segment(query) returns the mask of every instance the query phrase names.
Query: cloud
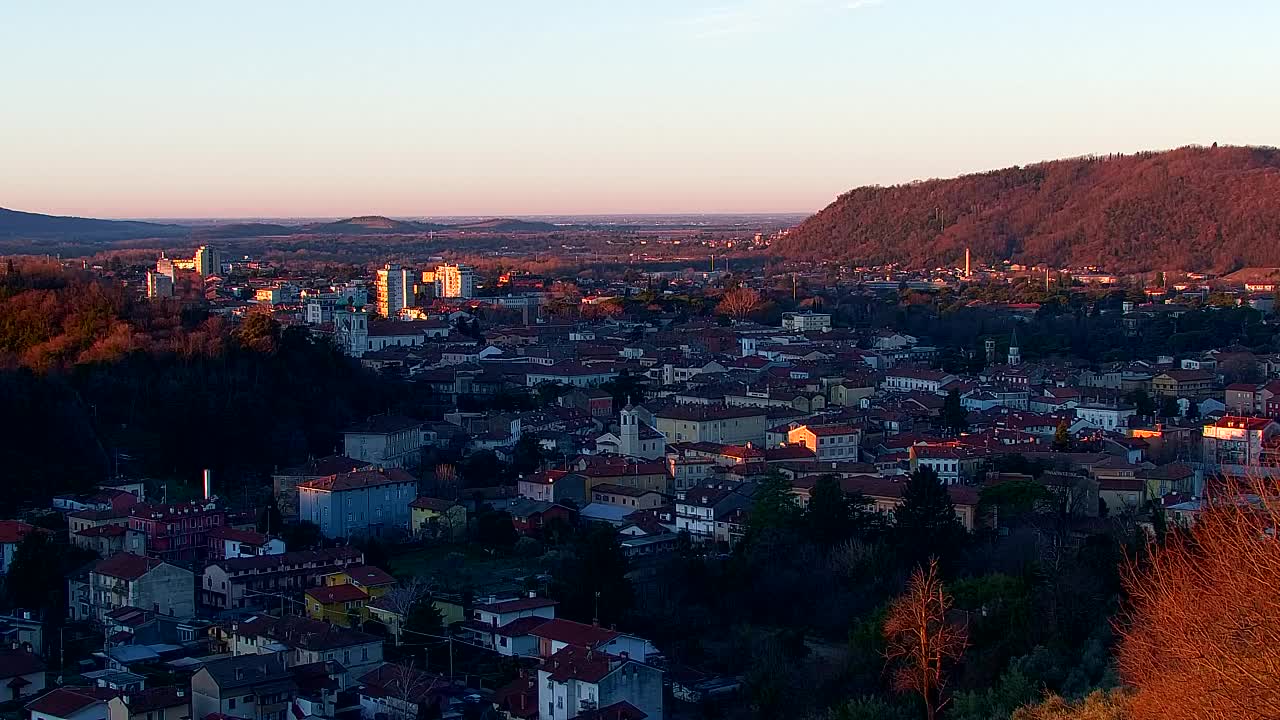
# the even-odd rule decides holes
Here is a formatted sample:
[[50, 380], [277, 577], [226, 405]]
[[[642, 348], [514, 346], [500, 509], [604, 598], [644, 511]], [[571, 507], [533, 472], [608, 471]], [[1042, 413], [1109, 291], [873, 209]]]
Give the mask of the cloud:
[[781, 23], [806, 14], [825, 13], [843, 10], [858, 10], [882, 4], [884, 0], [744, 0], [736, 4], [706, 9], [700, 13], [677, 20], [677, 24], [691, 28], [696, 37], [707, 38], [765, 31], [776, 27]]

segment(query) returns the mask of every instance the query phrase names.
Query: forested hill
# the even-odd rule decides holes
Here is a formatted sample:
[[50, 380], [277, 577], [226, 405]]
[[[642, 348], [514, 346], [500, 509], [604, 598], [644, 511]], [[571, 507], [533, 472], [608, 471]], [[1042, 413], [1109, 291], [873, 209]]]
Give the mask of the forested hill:
[[959, 177], [890, 187], [862, 187], [846, 193], [773, 246], [789, 258], [868, 264], [900, 263], [915, 268], [962, 264], [965, 248], [970, 247], [976, 264], [1008, 260], [1026, 263], [1047, 262], [1057, 267], [1099, 265], [1111, 271], [1188, 270], [1232, 270], [1245, 266], [1280, 266], [1280, 149], [1258, 147], [1190, 147], [1164, 152], [1068, 159]]

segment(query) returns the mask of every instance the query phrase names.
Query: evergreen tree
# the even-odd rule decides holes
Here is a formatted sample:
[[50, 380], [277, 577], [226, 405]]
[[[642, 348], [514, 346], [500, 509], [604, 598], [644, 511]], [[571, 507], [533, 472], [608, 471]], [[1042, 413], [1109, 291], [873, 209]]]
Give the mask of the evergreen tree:
[[853, 533], [851, 518], [850, 505], [835, 475], [828, 474], [819, 477], [812, 491], [806, 515], [807, 528], [811, 538], [820, 545], [828, 546], [836, 544], [851, 537]]
[[957, 435], [968, 429], [967, 412], [964, 408], [959, 393], [955, 388], [947, 393], [941, 412], [941, 419], [944, 427], [951, 435]]
[[747, 531], [755, 538], [764, 533], [794, 529], [801, 514], [792, 491], [791, 482], [779, 473], [773, 472], [757, 483], [753, 497]]
[[903, 503], [895, 510], [895, 531], [901, 548], [909, 561], [916, 562], [924, 561], [931, 555], [943, 558], [950, 557], [962, 544], [967, 534], [956, 515], [954, 505], [946, 488], [932, 468], [921, 466], [909, 478], [903, 492]]

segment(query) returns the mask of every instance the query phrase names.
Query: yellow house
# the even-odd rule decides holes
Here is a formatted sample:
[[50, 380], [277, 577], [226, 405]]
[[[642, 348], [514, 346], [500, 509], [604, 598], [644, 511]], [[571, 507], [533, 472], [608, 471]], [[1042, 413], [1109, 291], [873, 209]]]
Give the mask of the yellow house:
[[308, 589], [305, 594], [306, 614], [313, 619], [326, 621], [340, 626], [357, 627], [367, 618], [366, 604], [369, 598], [368, 594], [353, 584], [339, 584]]
[[381, 597], [388, 593], [396, 584], [394, 577], [379, 568], [372, 566], [357, 566], [344, 568], [340, 571], [322, 576], [322, 586], [331, 587], [349, 584], [361, 589], [371, 599]]
[[466, 508], [457, 502], [424, 496], [416, 499], [410, 503], [411, 519], [411, 533], [416, 536], [424, 536], [445, 539], [456, 539], [465, 534], [467, 523]]

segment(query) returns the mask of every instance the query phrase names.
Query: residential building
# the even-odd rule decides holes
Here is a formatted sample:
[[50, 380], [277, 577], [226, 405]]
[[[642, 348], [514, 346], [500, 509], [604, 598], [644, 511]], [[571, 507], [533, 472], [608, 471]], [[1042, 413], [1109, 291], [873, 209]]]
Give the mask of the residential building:
[[200, 592], [200, 604], [215, 610], [263, 607], [268, 602], [277, 602], [279, 594], [299, 596], [303, 590], [323, 584], [323, 577], [350, 566], [361, 566], [364, 562], [363, 552], [351, 547], [338, 547], [312, 551], [298, 551], [275, 555], [266, 555], [228, 559], [211, 564], [204, 569]]
[[0, 701], [16, 701], [26, 697], [38, 696], [46, 689], [46, 665], [42, 659], [30, 651], [19, 649], [0, 650], [0, 689]]
[[179, 618], [189, 618], [195, 614], [194, 579], [192, 571], [155, 558], [126, 553], [121, 553], [96, 562], [89, 571], [87, 585], [70, 595], [72, 619], [106, 622], [108, 614], [122, 607], [131, 607]]
[[1216, 377], [1213, 373], [1203, 370], [1168, 370], [1154, 376], [1151, 381], [1152, 393], [1157, 397], [1166, 397], [1187, 398], [1194, 401], [1204, 399], [1213, 394]]
[[30, 713], [30, 720], [107, 720], [108, 714], [107, 702], [118, 695], [117, 691], [108, 688], [67, 686], [56, 688], [27, 703], [24, 708]]
[[838, 461], [857, 460], [859, 456], [859, 448], [861, 428], [847, 425], [802, 425], [789, 431], [787, 441], [791, 444], [799, 445], [814, 452], [818, 461]]
[[213, 499], [178, 503], [165, 504], [139, 503], [130, 509], [129, 528], [139, 540], [127, 549], [136, 554], [144, 554], [169, 562], [188, 564], [200, 563], [207, 559], [210, 544], [208, 536], [211, 531], [226, 526], [226, 514]]
[[273, 486], [277, 507], [285, 519], [296, 519], [298, 515], [298, 495], [297, 486], [304, 482], [343, 473], [349, 473], [369, 466], [370, 463], [339, 455], [334, 455], [311, 460], [302, 465], [283, 470], [273, 476]]
[[207, 535], [209, 545], [207, 559], [211, 561], [225, 560], [230, 558], [249, 557], [264, 555], [277, 555], [285, 552], [285, 545], [282, 539], [253, 531], [224, 526], [211, 529]]
[[635, 658], [645, 658], [656, 652], [652, 645], [645, 639], [596, 625], [589, 625], [557, 617], [534, 629], [531, 633], [539, 639], [539, 656], [545, 660], [566, 647], [571, 647], [617, 655], [625, 654]]
[[355, 536], [376, 536], [408, 532], [410, 519], [409, 504], [417, 495], [418, 484], [416, 478], [398, 467], [360, 470], [308, 481], [298, 485], [300, 518], [315, 523], [327, 538], [347, 538]]
[[1125, 404], [1112, 404], [1080, 403], [1074, 409], [1076, 416], [1079, 420], [1089, 427], [1111, 431], [1129, 428], [1129, 418], [1136, 416], [1136, 410], [1133, 406]]
[[1, 520], [0, 525], [0, 573], [7, 573], [11, 565], [18, 546], [30, 533], [38, 531], [35, 527], [27, 523], [14, 520]]
[[630, 509], [651, 509], [661, 507], [667, 504], [668, 500], [664, 494], [656, 491], [641, 489], [609, 483], [599, 483], [593, 485], [591, 489], [591, 502], [608, 504]]
[[722, 518], [732, 511], [751, 507], [751, 488], [749, 484], [724, 481], [694, 487], [677, 494], [675, 508], [676, 532], [687, 532], [693, 542], [702, 543], [714, 541], [717, 518]]
[[461, 627], [461, 631], [473, 641], [505, 656], [533, 657], [538, 655], [540, 640], [531, 634], [533, 629], [555, 618], [556, 602], [550, 599], [537, 597], [531, 593], [528, 598], [498, 599], [492, 596], [474, 606], [468, 619]]
[[172, 298], [174, 293], [174, 281], [170, 276], [156, 271], [148, 271], [146, 274], [146, 294], [148, 299], [159, 299]]
[[941, 388], [958, 379], [954, 375], [941, 371], [921, 368], [899, 367], [887, 372], [882, 385], [885, 389], [891, 392], [910, 392], [917, 391], [936, 394], [941, 392]]
[[343, 690], [358, 678], [383, 663], [383, 644], [381, 638], [361, 631], [304, 617], [288, 616], [283, 618], [261, 615], [233, 625], [230, 641], [232, 655], [277, 656], [286, 667], [295, 667], [324, 662], [340, 663], [342, 669], [338, 679]]
[[377, 313], [382, 317], [392, 319], [397, 318], [401, 310], [415, 306], [414, 287], [410, 271], [396, 264], [388, 264], [377, 271], [375, 285]]
[[388, 414], [370, 416], [366, 421], [344, 430], [344, 455], [366, 465], [379, 465], [383, 467], [414, 468], [420, 464], [423, 444], [422, 422], [407, 417]]
[[816, 331], [825, 332], [831, 329], [832, 315], [828, 313], [810, 312], [787, 312], [782, 315], [782, 329], [790, 331], [803, 332]]
[[1220, 468], [1244, 471], [1266, 467], [1273, 467], [1280, 463], [1280, 444], [1277, 437], [1280, 433], [1280, 423], [1268, 418], [1256, 418], [1232, 416], [1225, 416], [1213, 423], [1204, 425], [1202, 432], [1202, 461]]
[[767, 412], [762, 408], [697, 405], [676, 405], [654, 413], [656, 428], [669, 442], [711, 442], [729, 445], [764, 444], [767, 425]]
[[223, 260], [220, 250], [212, 246], [204, 245], [198, 248], [194, 256], [195, 271], [203, 277], [207, 277], [221, 275], [221, 269]]
[[910, 467], [913, 472], [920, 467], [932, 468], [944, 485], [968, 484], [977, 477], [985, 462], [985, 457], [969, 448], [957, 445], [914, 445], [908, 448]]
[[436, 267], [434, 279], [436, 298], [447, 298], [468, 299], [474, 297], [475, 281], [475, 272], [471, 266], [459, 264], [443, 264]]
[[315, 620], [319, 620], [345, 627], [359, 627], [367, 617], [366, 605], [370, 596], [363, 590], [352, 584], [335, 585], [310, 588], [304, 592], [307, 616]]
[[188, 690], [180, 686], [168, 686], [129, 691], [115, 696], [107, 704], [107, 720], [191, 720], [190, 699]]
[[662, 671], [622, 654], [617, 655], [575, 647], [567, 647], [552, 655], [538, 670], [538, 697], [539, 717], [543, 720], [567, 720], [581, 716], [613, 717], [609, 710], [625, 704], [641, 713], [640, 717], [663, 718], [663, 698]]
[[258, 655], [254, 654], [220, 658], [206, 663], [191, 678], [191, 717], [205, 719], [211, 716], [249, 720], [289, 720], [291, 707], [297, 695], [297, 683], [279, 655]]
[[415, 499], [410, 503], [410, 531], [415, 537], [449, 539], [457, 539], [465, 534], [467, 527], [467, 511], [461, 503], [437, 498], [423, 496]]

